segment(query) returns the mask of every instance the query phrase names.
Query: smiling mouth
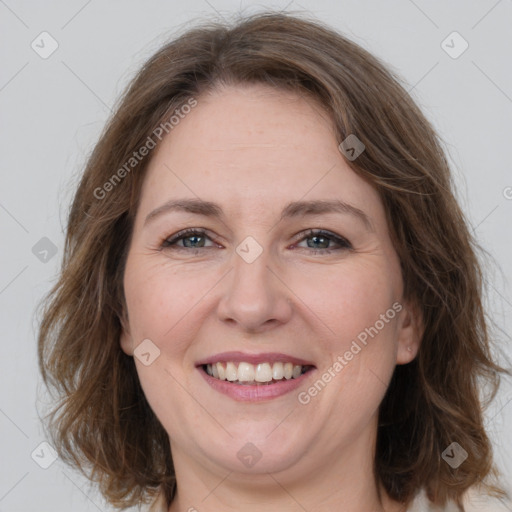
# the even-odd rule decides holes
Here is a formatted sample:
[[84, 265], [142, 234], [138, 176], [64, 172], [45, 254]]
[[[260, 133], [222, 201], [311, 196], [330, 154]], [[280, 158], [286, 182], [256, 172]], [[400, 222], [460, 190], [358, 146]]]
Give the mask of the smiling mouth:
[[288, 380], [296, 379], [314, 368], [314, 366], [308, 365], [298, 365], [291, 362], [265, 362], [257, 364], [253, 364], [245, 362], [239, 362], [227, 361], [201, 365], [202, 370], [211, 377], [220, 381], [225, 381], [234, 384], [252, 386], [265, 385], [269, 385]]

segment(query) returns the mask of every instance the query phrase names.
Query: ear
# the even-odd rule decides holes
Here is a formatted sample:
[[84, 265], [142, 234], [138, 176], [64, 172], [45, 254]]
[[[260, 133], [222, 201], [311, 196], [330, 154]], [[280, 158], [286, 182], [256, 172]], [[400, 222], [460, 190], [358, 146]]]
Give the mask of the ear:
[[420, 308], [415, 301], [405, 301], [401, 303], [403, 309], [399, 312], [398, 327], [398, 344], [396, 365], [401, 365], [409, 363], [417, 356], [423, 334], [423, 316]]
[[126, 315], [123, 311], [123, 315], [120, 318], [121, 325], [120, 344], [121, 348], [127, 355], [132, 356], [134, 352], [133, 339], [130, 332], [129, 327], [129, 323]]

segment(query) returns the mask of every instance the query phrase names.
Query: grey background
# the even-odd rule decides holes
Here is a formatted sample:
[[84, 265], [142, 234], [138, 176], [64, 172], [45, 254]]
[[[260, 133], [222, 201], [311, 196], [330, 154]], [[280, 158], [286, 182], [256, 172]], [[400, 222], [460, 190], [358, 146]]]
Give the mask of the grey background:
[[[37, 326], [33, 308], [54, 282], [62, 254], [66, 212], [79, 174], [120, 92], [142, 63], [167, 39], [195, 18], [228, 17], [234, 12], [256, 12], [264, 7], [311, 12], [381, 58], [403, 77], [414, 97], [441, 134], [450, 157], [460, 199], [481, 245], [489, 252], [487, 307], [496, 327], [500, 350], [511, 357], [511, 318], [512, 298], [507, 280], [512, 270], [510, 223], [512, 216], [512, 192], [510, 123], [512, 114], [512, 73], [510, 64], [512, 0], [452, 1], [395, 0], [389, 1], [283, 1], [264, 4], [229, 0], [190, 0], [185, 7], [179, 2], [74, 0], [45, 2], [0, 0], [1, 63], [0, 72], [1, 146], [0, 222], [2, 237], [0, 257], [0, 303], [2, 334], [0, 405], [0, 512], [51, 510], [55, 512], [111, 510], [79, 474], [66, 467], [59, 459], [45, 470], [33, 460], [48, 461], [49, 450], [38, 446], [45, 441], [36, 411], [47, 398], [38, 375], [35, 338]], [[505, 381], [497, 399], [485, 414], [496, 451], [496, 459], [508, 482], [512, 481], [512, 385]], [[448, 55], [440, 44], [455, 30], [470, 44], [467, 50], [455, 59]], [[45, 30], [58, 42], [58, 50], [43, 60], [30, 43], [42, 45], [39, 34]], [[461, 40], [447, 39], [453, 53], [462, 49]]]

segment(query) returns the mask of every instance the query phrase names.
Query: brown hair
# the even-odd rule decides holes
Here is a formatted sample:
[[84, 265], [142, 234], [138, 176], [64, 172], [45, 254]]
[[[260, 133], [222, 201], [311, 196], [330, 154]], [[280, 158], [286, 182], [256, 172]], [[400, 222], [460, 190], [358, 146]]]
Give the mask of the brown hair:
[[[51, 439], [61, 457], [99, 483], [102, 494], [114, 505], [123, 508], [145, 501], [158, 485], [164, 487], [168, 502], [172, 501], [175, 479], [168, 436], [149, 406], [140, 386], [133, 359], [122, 351], [119, 344], [121, 325], [126, 313], [122, 284], [125, 260], [142, 183], [151, 155], [141, 159], [122, 181], [110, 187], [107, 199], [97, 193], [149, 138], [177, 107], [223, 84], [262, 83], [312, 96], [330, 113], [340, 142], [354, 133], [367, 148], [356, 160], [347, 163], [378, 190], [385, 207], [392, 236], [402, 267], [406, 298], [416, 300], [424, 318], [424, 333], [417, 358], [410, 364], [397, 366], [381, 408], [374, 473], [393, 499], [408, 503], [422, 486], [433, 503], [443, 505], [451, 498], [461, 506], [464, 491], [496, 474], [492, 464], [491, 444], [484, 429], [479, 390], [482, 383], [490, 384], [489, 400], [495, 395], [502, 369], [492, 359], [482, 298], [482, 275], [475, 253], [476, 245], [453, 194], [449, 166], [435, 132], [396, 77], [367, 51], [320, 23], [281, 13], [263, 13], [226, 25], [211, 22], [191, 29], [159, 50], [146, 63], [129, 86], [91, 154], [70, 210], [61, 277], [46, 298], [38, 343], [40, 369], [47, 387], [56, 391], [60, 400], [47, 421]], [[468, 458], [455, 472], [440, 456], [454, 440], [468, 452]]]

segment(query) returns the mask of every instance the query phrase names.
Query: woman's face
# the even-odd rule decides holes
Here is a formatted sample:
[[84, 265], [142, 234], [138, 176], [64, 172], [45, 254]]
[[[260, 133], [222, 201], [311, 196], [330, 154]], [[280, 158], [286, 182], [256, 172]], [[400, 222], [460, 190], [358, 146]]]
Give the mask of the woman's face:
[[[170, 436], [174, 459], [222, 473], [281, 473], [283, 477], [298, 478], [325, 467], [334, 468], [342, 463], [352, 472], [373, 453], [378, 408], [396, 365], [412, 361], [417, 351], [417, 320], [402, 296], [403, 288], [399, 260], [390, 239], [383, 206], [376, 191], [350, 168], [338, 147], [330, 121], [313, 101], [261, 85], [225, 88], [197, 99], [198, 103], [163, 140], [153, 156], [143, 185], [124, 277], [128, 318], [120, 342], [124, 352], [134, 356], [140, 381], [150, 405]], [[172, 236], [187, 228], [192, 231], [173, 241]]]

